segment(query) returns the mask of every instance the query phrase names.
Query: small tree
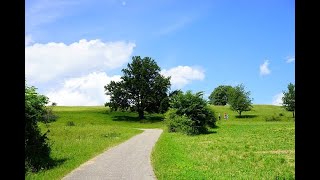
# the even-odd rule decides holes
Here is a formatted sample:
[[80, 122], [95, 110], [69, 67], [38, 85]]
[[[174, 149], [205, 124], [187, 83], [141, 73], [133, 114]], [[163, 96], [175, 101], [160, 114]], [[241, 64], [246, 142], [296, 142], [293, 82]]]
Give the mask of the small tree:
[[126, 69], [122, 69], [123, 75], [120, 82], [116, 82], [112, 81], [107, 85], [105, 87], [106, 95], [110, 95], [110, 102], [106, 103], [105, 105], [110, 107], [112, 110], [123, 109], [125, 110], [129, 108], [134, 111], [137, 111], [139, 115], [139, 119], [144, 119], [144, 111], [151, 112], [160, 112], [161, 108], [163, 112], [167, 109], [166, 104], [163, 100], [168, 96], [167, 93], [170, 86], [170, 77], [167, 78], [160, 74], [160, 68], [154, 60], [149, 57], [142, 58], [139, 56], [132, 56], [132, 63], [128, 64]]
[[219, 86], [213, 90], [214, 91], [210, 94], [209, 99], [210, 104], [217, 105], [223, 105], [223, 106], [227, 104], [228, 100], [229, 92], [231, 91], [232, 87], [233, 86], [226, 85], [228, 86], [222, 85]]
[[241, 84], [239, 85], [234, 87], [230, 92], [229, 98], [228, 102], [230, 105], [231, 110], [238, 112], [241, 118], [241, 113], [244, 111], [250, 111], [253, 106], [252, 105], [252, 99], [250, 99], [250, 91], [246, 92], [244, 88], [245, 88], [243, 84]]
[[46, 96], [38, 94], [34, 86], [28, 87], [26, 84], [25, 89], [25, 174], [29, 170], [33, 171], [37, 171], [42, 168], [48, 166], [51, 159], [50, 156], [50, 151], [51, 151], [46, 133], [42, 134], [38, 126], [38, 122], [46, 122], [45, 118], [46, 116], [47, 110], [45, 105], [48, 103], [48, 99]]
[[282, 98], [282, 104], [284, 108], [288, 111], [292, 111], [293, 115], [293, 119], [295, 116], [295, 85], [291, 83], [290, 82], [288, 86], [288, 90], [286, 93], [284, 90], [283, 94], [284, 96]]
[[[167, 116], [166, 121], [169, 121], [169, 125], [175, 124], [176, 129], [185, 130], [187, 134], [197, 134], [202, 133], [207, 131], [207, 126], [214, 127], [216, 120], [212, 111], [208, 108], [207, 103], [203, 98], [203, 92], [199, 92], [194, 94], [190, 91], [188, 91], [184, 94], [179, 92], [172, 97], [170, 104], [173, 110], [174, 111], [169, 111], [169, 115]], [[176, 131], [170, 127], [169, 126], [169, 130]], [[171, 121], [174, 122], [175, 123], [171, 123]]]

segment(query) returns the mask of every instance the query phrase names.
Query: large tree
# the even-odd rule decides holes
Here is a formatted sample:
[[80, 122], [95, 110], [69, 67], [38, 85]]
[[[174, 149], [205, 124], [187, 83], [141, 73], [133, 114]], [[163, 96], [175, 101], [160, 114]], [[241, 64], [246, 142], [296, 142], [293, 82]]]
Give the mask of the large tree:
[[286, 93], [284, 90], [283, 94], [284, 96], [282, 98], [282, 104], [284, 108], [288, 111], [292, 111], [293, 115], [294, 118], [295, 116], [295, 85], [291, 83], [289, 83], [288, 88], [287, 86], [288, 90]]
[[250, 111], [253, 106], [252, 105], [252, 99], [248, 96], [250, 96], [250, 91], [246, 92], [243, 83], [232, 88], [231, 93], [230, 91], [228, 102], [230, 105], [231, 110], [238, 112], [241, 118], [241, 113], [244, 111]]
[[121, 81], [117, 82], [112, 81], [107, 85], [105, 87], [106, 95], [110, 95], [110, 102], [106, 103], [105, 105], [110, 107], [113, 110], [122, 109], [126, 109], [130, 108], [135, 111], [139, 112], [139, 119], [144, 119], [144, 111], [151, 112], [160, 112], [161, 103], [164, 99], [168, 97], [168, 90], [170, 86], [170, 77], [167, 78], [160, 74], [161, 69], [157, 64], [152, 58], [148, 57], [141, 58], [140, 56], [132, 56], [132, 62], [127, 64], [127, 68], [123, 69], [122, 68], [123, 76], [121, 77]]
[[210, 94], [209, 99], [210, 104], [217, 105], [223, 105], [223, 106], [227, 104], [228, 100], [229, 93], [232, 88], [232, 86], [228, 85], [221, 85], [219, 86], [213, 90], [214, 91]]

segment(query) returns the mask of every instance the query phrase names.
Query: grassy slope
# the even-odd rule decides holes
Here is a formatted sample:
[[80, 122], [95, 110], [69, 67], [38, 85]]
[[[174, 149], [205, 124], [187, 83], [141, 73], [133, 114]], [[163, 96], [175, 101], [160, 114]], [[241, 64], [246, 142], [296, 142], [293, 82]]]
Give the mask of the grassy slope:
[[[52, 151], [51, 155], [56, 162], [56, 164], [53, 168], [36, 173], [29, 174], [24, 178], [29, 179], [60, 179], [65, 175], [83, 163], [104, 151], [126, 140], [142, 131], [134, 128], [159, 128], [163, 127], [163, 123], [159, 121], [159, 116], [147, 116], [148, 122], [140, 123], [137, 118], [137, 114], [135, 113], [107, 112], [105, 107], [54, 107], [54, 112], [59, 117], [56, 122], [49, 123], [49, 131], [48, 137], [52, 146]], [[39, 124], [44, 133], [48, 129], [44, 124]], [[67, 125], [70, 120], [76, 125], [74, 126], [69, 126]], [[148, 123], [152, 121], [154, 123]]]
[[[210, 134], [195, 136], [188, 136], [181, 134], [164, 132], [156, 145], [152, 154], [152, 160], [156, 175], [160, 179], [267, 179], [284, 178], [289, 179], [294, 178], [295, 172], [295, 127], [291, 112], [287, 112], [280, 107], [268, 105], [255, 105], [253, 110], [242, 114], [248, 118], [236, 118], [237, 113], [230, 111], [229, 107], [212, 106], [216, 113], [216, 117], [220, 111], [222, 119], [224, 111], [229, 114], [229, 120], [220, 120], [218, 123], [218, 128], [212, 129]], [[282, 112], [281, 121], [266, 122], [265, 117], [272, 115], [278, 116]]]
[[[221, 120], [218, 124], [219, 128], [210, 130], [215, 133], [197, 136], [186, 136], [181, 134], [164, 132], [160, 138], [152, 155], [152, 159], [156, 174], [159, 179], [230, 179], [231, 177], [241, 179], [272, 179], [276, 177], [294, 177], [294, 123], [291, 118], [292, 114], [281, 109], [281, 107], [256, 105], [253, 111], [243, 113], [247, 118], [236, 118], [236, 113], [230, 111], [228, 107], [213, 107], [217, 115], [219, 111], [222, 117], [224, 112], [229, 113], [229, 121]], [[141, 132], [142, 131], [133, 128], [166, 128], [160, 120], [159, 116], [147, 116], [148, 121], [140, 124], [137, 120], [137, 114], [133, 113], [113, 112], [106, 112], [106, 107], [55, 107], [54, 110], [59, 117], [56, 122], [50, 123], [49, 128], [50, 129], [49, 138], [52, 145], [52, 156], [56, 161], [58, 165], [50, 169], [34, 174], [27, 175], [25, 179], [60, 179], [65, 175], [83, 163], [107, 149], [120, 143]], [[265, 122], [264, 117], [271, 115], [277, 115], [283, 112], [282, 121], [276, 122]], [[67, 126], [68, 121], [74, 122], [75, 126]], [[44, 133], [47, 128], [42, 124], [40, 124]]]

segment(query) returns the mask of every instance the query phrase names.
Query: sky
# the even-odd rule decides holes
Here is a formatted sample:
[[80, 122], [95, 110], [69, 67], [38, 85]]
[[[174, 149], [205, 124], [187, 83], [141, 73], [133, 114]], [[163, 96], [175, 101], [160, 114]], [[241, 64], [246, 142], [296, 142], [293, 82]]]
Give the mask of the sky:
[[196, 92], [203, 91], [206, 100], [215, 88], [221, 85], [228, 85], [235, 86], [243, 83], [246, 91], [250, 91], [250, 96], [253, 104], [267, 104], [280, 105], [283, 94], [289, 83], [295, 83], [295, 2], [291, 0], [218, 0], [185, 1], [177, 0], [26, 0], [25, 13], [25, 73], [28, 86], [35, 86], [40, 94], [46, 95], [50, 101], [62, 106], [87, 106], [102, 105], [110, 99], [105, 95], [104, 86], [111, 81], [119, 81], [122, 74], [121, 70], [126, 67], [132, 60], [132, 56], [150, 57], [156, 61], [161, 70], [162, 75], [171, 77], [171, 91], [178, 89]]

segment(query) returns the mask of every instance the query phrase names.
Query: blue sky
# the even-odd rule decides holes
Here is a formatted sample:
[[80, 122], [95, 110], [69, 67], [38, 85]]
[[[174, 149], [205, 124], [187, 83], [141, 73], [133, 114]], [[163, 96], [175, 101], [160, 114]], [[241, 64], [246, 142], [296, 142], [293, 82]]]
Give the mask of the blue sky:
[[59, 105], [103, 105], [108, 99], [104, 93], [104, 86], [112, 80], [119, 80], [122, 74], [121, 69], [126, 67], [127, 63], [131, 62], [131, 57], [137, 55], [144, 57], [148, 56], [154, 59], [162, 69], [161, 73], [166, 76], [171, 76], [172, 90], [177, 89], [197, 91], [204, 91], [206, 99], [218, 85], [236, 85], [243, 83], [246, 90], [251, 92], [254, 104], [279, 104], [282, 92], [287, 89], [287, 84], [295, 82], [295, 2], [291, 0], [213, 0], [207, 1], [150, 0], [26, 0], [25, 42], [26, 67], [26, 77], [28, 85], [33, 85], [37, 87], [39, 92], [48, 96], [51, 102], [55, 102]]

